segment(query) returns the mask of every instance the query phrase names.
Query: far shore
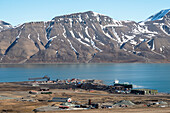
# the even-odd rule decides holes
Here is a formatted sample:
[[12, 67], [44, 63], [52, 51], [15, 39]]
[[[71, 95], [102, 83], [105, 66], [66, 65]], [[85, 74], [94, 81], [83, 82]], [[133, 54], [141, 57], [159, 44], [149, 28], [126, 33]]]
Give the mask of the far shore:
[[62, 63], [64, 62], [60, 63], [52, 63], [54, 62], [48, 63], [0, 63], [0, 65], [7, 65], [5, 64], [14, 65], [26, 65], [24, 64], [28, 65], [26, 64], [36, 65], [43, 64], [43, 65], [47, 64], [47, 65], [51, 64], [54, 65], [52, 64], [56, 65], [61, 64], [65, 65], [69, 64], [67, 65], [73, 64], [77, 65], [82, 64], [169, 64], [170, 62], [170, 61], [165, 61], [167, 62], [105, 62], [91, 63], [78, 63], [70, 62], [72, 63], [68, 62]]

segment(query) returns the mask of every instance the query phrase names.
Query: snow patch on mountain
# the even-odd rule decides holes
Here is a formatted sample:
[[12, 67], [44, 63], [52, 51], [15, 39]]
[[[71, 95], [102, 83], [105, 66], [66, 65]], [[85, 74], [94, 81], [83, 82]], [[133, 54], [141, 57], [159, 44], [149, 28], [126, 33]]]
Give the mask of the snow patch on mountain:
[[[170, 28], [164, 24], [162, 23], [160, 24], [160, 28], [166, 35], [170, 36], [170, 33], [169, 35], [170, 31]], [[167, 28], [168, 30], [169, 31], [166, 30]]]
[[133, 45], [136, 45], [138, 43], [134, 40], [133, 39], [137, 36], [135, 35], [130, 36], [128, 35], [124, 35], [127, 39], [123, 41], [126, 42], [131, 41], [129, 42]]
[[90, 42], [90, 40], [89, 39], [85, 37], [84, 40], [88, 42]]
[[71, 48], [72, 48], [76, 53], [77, 51], [73, 46], [69, 39], [66, 40], [69, 42]]
[[[104, 31], [105, 27], [102, 25], [100, 25], [102, 31], [105, 36], [115, 41], [118, 41], [116, 39], [112, 38], [113, 37], [109, 35], [109, 33]], [[115, 35], [117, 36], [117, 33], [115, 31], [114, 34]], [[114, 29], [113, 26], [112, 29]]]
[[82, 19], [80, 14], [78, 15], [79, 19], [78, 17], [80, 23], [81, 21], [82, 23]]
[[50, 22], [50, 23], [46, 30], [46, 40], [49, 40], [51, 32], [51, 31], [53, 27], [54, 22]]
[[49, 39], [50, 40], [54, 40], [52, 39], [57, 38], [57, 36], [54, 36]]
[[88, 26], [85, 27], [85, 32], [89, 38], [91, 37], [88, 32]]
[[149, 47], [152, 51], [156, 49], [155, 48], [154, 39], [152, 39], [148, 41], [147, 43], [148, 49]]
[[82, 39], [78, 38], [76, 38], [79, 42], [83, 44], [83, 45], [90, 46], [90, 45], [82, 41]]
[[143, 26], [134, 24], [134, 29], [133, 27], [132, 33], [137, 34], [147, 33], [154, 34], [159, 34], [155, 31], [151, 31], [147, 29], [149, 28], [147, 26]]
[[92, 39], [90, 40], [91, 42], [92, 47], [100, 52], [102, 52], [102, 50], [97, 47], [96, 46], [93, 40]]
[[113, 27], [112, 26], [112, 30], [114, 35], [115, 36], [118, 43], [121, 43], [121, 40], [119, 36]]
[[70, 31], [71, 34], [74, 39], [75, 37], [75, 36], [73, 32], [74, 31]]
[[66, 40], [69, 42], [70, 46], [74, 51], [77, 56], [77, 60], [79, 58], [79, 54], [75, 48], [73, 46], [70, 40], [68, 39]]
[[93, 40], [97, 41], [99, 43], [104, 46], [106, 44], [103, 43], [99, 40], [97, 40], [95, 34], [93, 37]]
[[72, 22], [73, 20], [69, 18], [70, 27], [72, 27]]
[[81, 38], [83, 39], [83, 34], [82, 36], [80, 32], [78, 33], [80, 37]]
[[122, 27], [124, 26], [120, 23], [116, 23], [112, 24], [109, 24], [104, 26], [104, 28], [109, 27]]
[[19, 39], [23, 28], [25, 27], [24, 23], [21, 28], [17, 37], [15, 38], [18, 39]]
[[37, 33], [38, 38], [37, 36], [38, 41], [42, 42], [41, 41], [39, 35], [39, 33]]
[[96, 28], [92, 23], [92, 27], [96, 30]]
[[12, 28], [12, 25], [4, 21], [0, 20], [0, 33], [3, 29], [4, 30], [11, 28]]
[[81, 43], [87, 46], [91, 46], [90, 45], [82, 41], [82, 39], [87, 40], [85, 41], [90, 42], [88, 38], [84, 37], [86, 38], [82, 37], [84, 36], [82, 35], [79, 33], [78, 33], [80, 37], [81, 38], [76, 38], [73, 32], [74, 31], [70, 31], [71, 34], [73, 38], [74, 38], [80, 42]]
[[63, 34], [64, 38], [68, 37], [66, 35], [66, 31], [64, 26], [62, 26], [63, 28]]
[[100, 19], [99, 15], [101, 15], [101, 14], [94, 12], [93, 13], [93, 17], [94, 15], [99, 23]]
[[28, 39], [30, 39], [30, 33], [28, 36]]

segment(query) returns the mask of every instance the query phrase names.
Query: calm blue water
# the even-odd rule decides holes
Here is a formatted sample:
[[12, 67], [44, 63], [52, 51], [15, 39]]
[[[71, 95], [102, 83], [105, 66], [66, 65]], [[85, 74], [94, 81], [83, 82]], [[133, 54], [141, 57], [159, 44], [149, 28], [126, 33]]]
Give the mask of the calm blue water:
[[28, 78], [33, 77], [41, 77], [45, 75], [47, 75], [53, 79], [64, 79], [71, 78], [90, 79], [99, 79], [104, 81], [104, 83], [111, 85], [115, 79], [117, 79], [121, 82], [129, 82], [141, 87], [146, 88], [158, 89], [159, 92], [166, 92], [170, 93], [170, 64], [143, 64], [129, 63], [121, 64], [123, 63], [119, 64], [32, 64], [16, 65], [12, 65], [6, 64], [0, 65], [0, 82], [4, 82], [23, 81], [28, 81]]

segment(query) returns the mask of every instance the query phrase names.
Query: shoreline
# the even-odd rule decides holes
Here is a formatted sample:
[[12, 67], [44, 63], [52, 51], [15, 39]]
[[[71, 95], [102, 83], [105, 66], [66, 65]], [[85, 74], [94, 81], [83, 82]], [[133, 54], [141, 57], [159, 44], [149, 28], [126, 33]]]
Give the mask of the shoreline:
[[47, 63], [49, 62], [45, 63], [40, 63], [42, 62], [36, 63], [0, 63], [0, 65], [5, 64], [17, 64], [21, 65], [26, 64], [136, 64], [134, 63], [139, 64], [169, 64], [170, 62], [170, 61], [165, 61], [151, 62], [129, 62], [131, 61], [124, 62], [118, 61], [116, 62], [94, 62], [90, 63], [82, 62], [78, 63], [70, 62], [63, 62], [59, 63], [58, 61], [58, 63], [54, 62], [51, 62]]
[[[16, 84], [25, 85], [29, 85], [29, 86], [33, 83], [35, 82], [33, 81], [18, 81], [14, 82], [0, 82], [0, 84]], [[170, 95], [170, 93], [166, 92], [159, 92], [156, 94]], [[46, 86], [51, 85], [60, 85], [56, 83], [57, 84], [50, 84], [46, 83], [48, 84], [39, 84], [42, 85], [48, 85]], [[136, 89], [144, 89], [146, 88], [133, 88]], [[103, 84], [103, 85], [107, 86], [111, 86], [109, 85]], [[39, 82], [43, 82], [41, 81], [36, 81]], [[146, 89], [151, 89], [152, 88], [148, 88]], [[157, 89], [153, 89], [151, 90], [155, 90]]]

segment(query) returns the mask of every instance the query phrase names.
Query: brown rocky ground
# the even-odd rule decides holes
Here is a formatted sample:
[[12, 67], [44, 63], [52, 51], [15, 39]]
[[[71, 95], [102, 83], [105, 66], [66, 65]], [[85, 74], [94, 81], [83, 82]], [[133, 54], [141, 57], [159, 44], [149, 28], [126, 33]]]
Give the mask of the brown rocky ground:
[[[96, 103], [109, 102], [113, 103], [117, 102], [121, 100], [129, 100], [135, 103], [136, 105], [132, 107], [122, 108], [102, 109], [81, 110], [77, 111], [66, 111], [46, 112], [47, 113], [57, 113], [61, 112], [72, 113], [77, 113], [79, 112], [84, 113], [88, 112], [89, 113], [140, 113], [170, 113], [170, 107], [162, 108], [155, 106], [148, 107], [145, 105], [151, 102], [155, 102], [164, 101], [170, 104], [170, 95], [165, 94], [151, 95], [146, 95], [142, 96], [142, 95], [111, 94], [101, 91], [90, 91], [90, 92], [82, 90], [76, 90], [74, 91], [70, 89], [69, 90], [61, 89], [52, 89], [50, 90], [54, 93], [52, 94], [40, 94], [34, 95], [28, 94], [29, 89], [30, 90], [38, 90], [38, 87], [26, 86], [21, 85], [18, 83], [0, 83], [0, 112], [15, 113], [33, 113], [33, 109], [43, 106], [59, 105], [61, 103], [53, 102], [46, 102], [46, 100], [48, 100], [54, 97], [71, 97], [73, 101], [75, 101], [80, 104], [85, 104], [88, 102], [88, 98], [92, 100], [92, 103]], [[37, 112], [40, 113], [42, 112]]]

